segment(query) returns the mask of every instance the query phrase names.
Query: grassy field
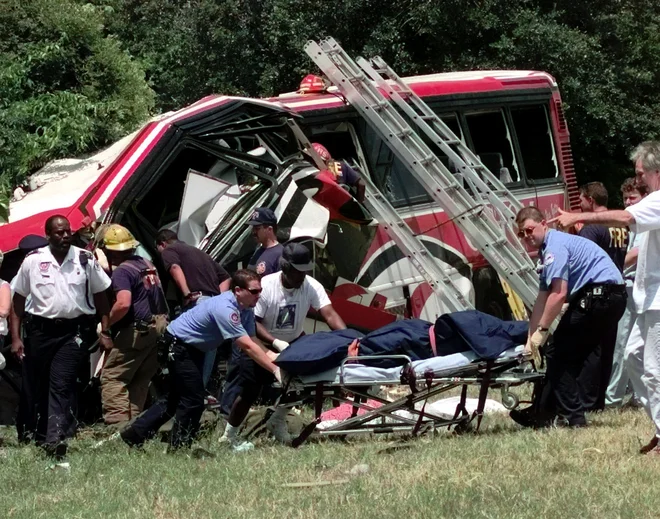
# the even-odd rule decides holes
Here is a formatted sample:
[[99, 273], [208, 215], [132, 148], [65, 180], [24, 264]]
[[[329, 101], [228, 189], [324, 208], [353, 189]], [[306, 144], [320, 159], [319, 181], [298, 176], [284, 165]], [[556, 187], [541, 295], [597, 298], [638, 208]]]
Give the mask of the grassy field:
[[[652, 435], [651, 424], [641, 411], [609, 412], [591, 417], [592, 428], [577, 430], [522, 431], [506, 417], [487, 417], [480, 433], [451, 436], [444, 434], [404, 442], [363, 437], [344, 442], [326, 440], [309, 443], [296, 450], [261, 441], [255, 451], [240, 455], [217, 443], [218, 432], [201, 438], [198, 445], [211, 452], [213, 456], [196, 456], [196, 451], [166, 455], [163, 444], [153, 440], [143, 451], [131, 451], [122, 444], [107, 444], [96, 450], [90, 448], [95, 441], [90, 433], [72, 443], [69, 470], [48, 470], [49, 462], [33, 447], [18, 447], [11, 429], [0, 430], [0, 518], [71, 518], [106, 517], [129, 518], [363, 518], [511, 518], [554, 517], [563, 518], [653, 518], [660, 516], [660, 493], [655, 485], [660, 479], [660, 459], [642, 456], [636, 452]], [[330, 482], [327, 486], [290, 487], [290, 483], [317, 483]]]

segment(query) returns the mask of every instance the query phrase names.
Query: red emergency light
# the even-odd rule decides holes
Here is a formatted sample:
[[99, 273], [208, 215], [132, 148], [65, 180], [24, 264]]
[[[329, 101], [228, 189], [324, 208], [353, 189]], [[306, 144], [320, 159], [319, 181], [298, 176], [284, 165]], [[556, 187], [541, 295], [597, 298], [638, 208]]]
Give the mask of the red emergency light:
[[298, 93], [307, 94], [314, 94], [325, 93], [327, 89], [326, 85], [324, 81], [321, 77], [311, 74], [306, 75], [300, 83]]

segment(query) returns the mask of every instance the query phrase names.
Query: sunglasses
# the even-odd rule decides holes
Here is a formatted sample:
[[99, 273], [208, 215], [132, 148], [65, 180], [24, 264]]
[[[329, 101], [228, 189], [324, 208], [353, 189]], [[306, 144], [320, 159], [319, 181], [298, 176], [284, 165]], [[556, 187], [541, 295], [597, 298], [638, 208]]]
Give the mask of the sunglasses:
[[260, 288], [258, 289], [245, 289], [253, 295], [258, 295], [262, 293], [262, 289]]
[[537, 226], [533, 226], [535, 227], [530, 227], [522, 229], [523, 230], [518, 231], [517, 235], [520, 239], [521, 238], [527, 237], [532, 235]]

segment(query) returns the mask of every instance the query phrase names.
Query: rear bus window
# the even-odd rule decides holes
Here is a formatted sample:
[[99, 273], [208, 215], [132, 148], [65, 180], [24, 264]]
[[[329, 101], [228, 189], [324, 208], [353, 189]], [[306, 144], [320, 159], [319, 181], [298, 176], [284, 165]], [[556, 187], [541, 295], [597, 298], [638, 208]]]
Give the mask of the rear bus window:
[[518, 140], [526, 177], [533, 180], [538, 180], [556, 178], [559, 174], [547, 109], [544, 105], [512, 108], [511, 114]]

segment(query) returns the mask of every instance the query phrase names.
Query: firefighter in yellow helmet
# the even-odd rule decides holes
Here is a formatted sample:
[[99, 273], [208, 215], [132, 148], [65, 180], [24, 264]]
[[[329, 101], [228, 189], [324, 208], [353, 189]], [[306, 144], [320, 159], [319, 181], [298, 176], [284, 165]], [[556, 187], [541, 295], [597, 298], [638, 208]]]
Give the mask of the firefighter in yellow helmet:
[[109, 263], [115, 301], [111, 309], [109, 319], [114, 346], [106, 352], [107, 357], [101, 376], [101, 386], [104, 421], [108, 424], [121, 426], [137, 416], [143, 409], [147, 397], [149, 382], [158, 369], [157, 350], [157, 341], [167, 325], [167, 307], [157, 270], [151, 262], [135, 254], [139, 243], [127, 228], [114, 223], [105, 230], [102, 246]]

